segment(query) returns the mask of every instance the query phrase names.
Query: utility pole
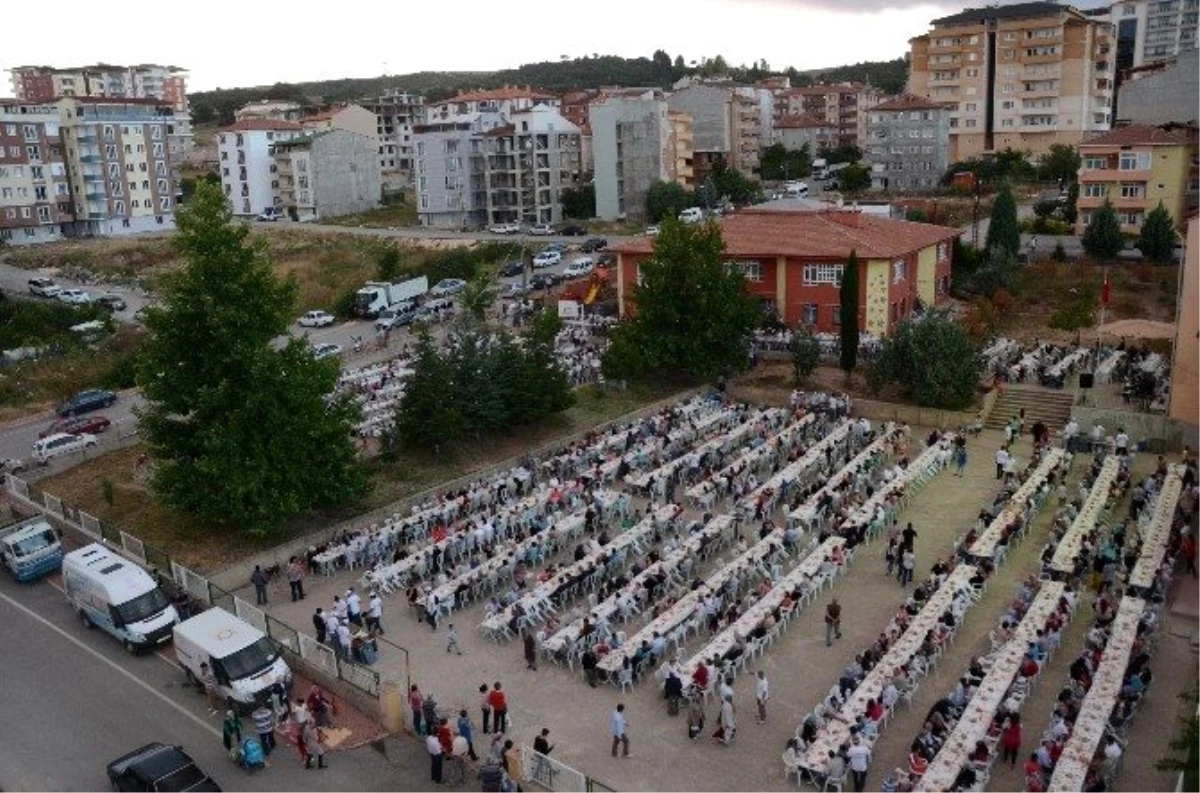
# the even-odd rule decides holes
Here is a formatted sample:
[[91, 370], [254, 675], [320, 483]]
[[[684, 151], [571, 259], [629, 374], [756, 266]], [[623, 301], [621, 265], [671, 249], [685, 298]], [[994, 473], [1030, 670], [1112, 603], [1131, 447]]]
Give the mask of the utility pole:
[[980, 201], [980, 185], [977, 177], [974, 186], [973, 216], [972, 231], [972, 246], [977, 249], [979, 245], [979, 223]]

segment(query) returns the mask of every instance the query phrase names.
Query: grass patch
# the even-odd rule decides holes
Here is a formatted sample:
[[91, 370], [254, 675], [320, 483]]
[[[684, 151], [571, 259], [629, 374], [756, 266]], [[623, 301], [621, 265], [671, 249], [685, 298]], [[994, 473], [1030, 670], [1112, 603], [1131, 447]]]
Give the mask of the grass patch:
[[453, 457], [431, 458], [419, 455], [402, 455], [397, 463], [385, 466], [376, 459], [369, 462], [372, 487], [361, 502], [342, 510], [306, 515], [293, 520], [280, 533], [265, 539], [248, 538], [228, 528], [214, 527], [164, 507], [146, 487], [144, 471], [138, 472], [137, 459], [146, 451], [141, 445], [112, 452], [36, 483], [37, 487], [156, 547], [165, 550], [182, 563], [201, 572], [209, 572], [295, 536], [328, 527], [367, 511], [380, 508], [452, 479], [551, 444], [562, 444], [570, 437], [677, 393], [675, 388], [646, 386], [611, 392], [591, 387], [579, 389], [577, 405], [536, 425], [460, 444]]
[[416, 205], [410, 202], [398, 202], [360, 213], [329, 219], [325, 222], [332, 225], [374, 228], [384, 228], [415, 227], [420, 225]]

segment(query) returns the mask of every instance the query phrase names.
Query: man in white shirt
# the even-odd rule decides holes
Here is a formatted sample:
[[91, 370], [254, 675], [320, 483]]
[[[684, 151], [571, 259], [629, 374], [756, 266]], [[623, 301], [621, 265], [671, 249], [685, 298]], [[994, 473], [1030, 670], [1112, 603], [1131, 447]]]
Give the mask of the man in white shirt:
[[368, 629], [374, 633], [382, 635], [384, 632], [381, 625], [382, 607], [382, 600], [377, 591], [372, 593], [368, 604], [367, 623]]
[[996, 473], [996, 479], [1002, 479], [1010, 456], [1006, 446], [1002, 446], [995, 454]]
[[854, 789], [857, 793], [861, 793], [865, 788], [866, 777], [871, 756], [870, 750], [863, 742], [861, 736], [855, 735], [852, 740], [852, 744], [847, 752], [847, 756], [854, 785]]
[[763, 670], [758, 670], [756, 680], [756, 701], [758, 712], [757, 722], [761, 724], [765, 722], [767, 717], [766, 710], [766, 704], [769, 697], [769, 682]]
[[1127, 455], [1128, 449], [1129, 436], [1124, 430], [1124, 428], [1120, 428], [1117, 435], [1115, 437], [1115, 445], [1116, 453], [1121, 456]]
[[350, 621], [360, 626], [362, 621], [361, 614], [361, 600], [354, 587], [350, 587], [347, 591], [345, 596], [345, 600], [347, 611], [347, 616]]

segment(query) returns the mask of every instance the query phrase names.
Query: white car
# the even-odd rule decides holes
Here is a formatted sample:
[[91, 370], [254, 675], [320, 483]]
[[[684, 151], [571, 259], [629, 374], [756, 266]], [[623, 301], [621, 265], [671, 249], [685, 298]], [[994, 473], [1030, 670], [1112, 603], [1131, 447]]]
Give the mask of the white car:
[[298, 324], [303, 327], [321, 328], [333, 325], [335, 321], [335, 317], [327, 312], [319, 310], [314, 310], [306, 313], [298, 320]]
[[79, 451], [97, 445], [97, 439], [95, 435], [85, 433], [79, 434], [57, 433], [40, 439], [33, 444], [32, 456], [38, 463], [45, 464], [51, 459], [55, 457]]
[[537, 224], [532, 226], [528, 230], [528, 234], [535, 236], [548, 236], [553, 235], [554, 231], [553, 227], [548, 224]]
[[590, 257], [580, 257], [571, 262], [563, 271], [563, 275], [567, 278], [574, 278], [586, 276], [592, 274], [595, 269], [595, 261]]
[[554, 266], [562, 262], [562, 254], [557, 251], [544, 251], [537, 254], [532, 261], [535, 268], [542, 268]]
[[341, 356], [342, 350], [341, 346], [333, 343], [321, 343], [313, 345], [313, 350], [314, 358], [319, 360], [331, 357]]
[[516, 223], [501, 223], [493, 225], [489, 228], [489, 232], [494, 234], [509, 235], [519, 234], [520, 230], [520, 226]]
[[90, 304], [93, 298], [91, 294], [85, 290], [76, 288], [65, 288], [58, 292], [57, 299], [63, 302], [71, 304], [84, 305]]
[[645, 233], [648, 236], [654, 237], [658, 236], [659, 232], [659, 227], [656, 225], [651, 225], [646, 228]]
[[465, 280], [453, 279], [443, 279], [436, 284], [429, 290], [429, 294], [434, 297], [448, 297], [464, 290], [467, 285]]

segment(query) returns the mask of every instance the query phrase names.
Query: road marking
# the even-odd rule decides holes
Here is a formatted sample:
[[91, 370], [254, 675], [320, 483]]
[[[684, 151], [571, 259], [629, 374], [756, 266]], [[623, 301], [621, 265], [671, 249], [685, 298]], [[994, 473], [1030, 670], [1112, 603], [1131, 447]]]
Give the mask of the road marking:
[[0, 599], [6, 602], [32, 619], [38, 622], [110, 667], [165, 703], [215, 736], [220, 737], [222, 733], [210, 724], [125, 669], [61, 628], [7, 595], [0, 591]]
[[[169, 656], [165, 655], [159, 650], [155, 650], [154, 655], [173, 669], [178, 671], [179, 667], [177, 662]], [[65, 596], [66, 594], [65, 589], [59, 584], [54, 581], [49, 577], [44, 579], [46, 583], [57, 590]]]

